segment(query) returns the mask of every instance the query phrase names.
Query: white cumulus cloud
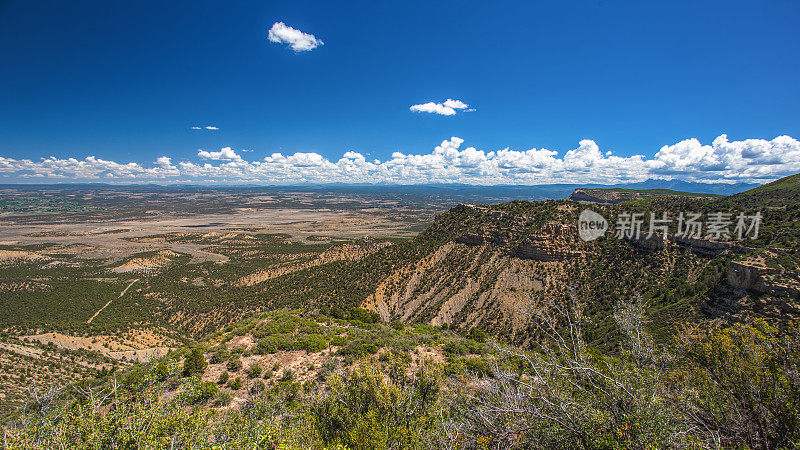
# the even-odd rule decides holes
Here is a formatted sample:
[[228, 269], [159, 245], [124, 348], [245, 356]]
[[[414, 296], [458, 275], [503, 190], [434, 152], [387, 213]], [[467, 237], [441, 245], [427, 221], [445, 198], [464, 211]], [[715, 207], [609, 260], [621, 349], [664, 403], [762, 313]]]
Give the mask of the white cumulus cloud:
[[439, 103], [433, 102], [412, 105], [409, 109], [415, 112], [419, 112], [432, 113], [442, 115], [451, 116], [456, 114], [457, 110], [474, 111], [474, 109], [468, 109], [469, 105], [459, 100], [448, 99], [444, 102]]
[[449, 107], [455, 109], [464, 109], [468, 108], [469, 105], [459, 100], [455, 100], [449, 99], [443, 103], [444, 106]]
[[231, 147], [223, 147], [220, 151], [216, 152], [214, 151], [210, 152], [202, 150], [198, 150], [198, 156], [204, 159], [229, 161], [230, 160], [242, 160], [241, 156], [236, 153]]
[[286, 25], [282, 22], [277, 22], [272, 25], [268, 32], [268, 40], [275, 43], [283, 43], [287, 44], [296, 52], [310, 51], [324, 44], [322, 40], [318, 39], [312, 34], [306, 33]]

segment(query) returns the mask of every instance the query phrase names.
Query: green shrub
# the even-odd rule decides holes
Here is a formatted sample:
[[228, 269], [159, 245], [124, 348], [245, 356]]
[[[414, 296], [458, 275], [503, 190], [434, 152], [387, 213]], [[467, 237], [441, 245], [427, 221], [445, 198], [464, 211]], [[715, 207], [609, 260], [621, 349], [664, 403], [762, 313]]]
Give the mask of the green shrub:
[[443, 352], [454, 355], [463, 355], [467, 353], [467, 347], [463, 342], [452, 340], [446, 342], [443, 346]]
[[153, 375], [157, 381], [165, 381], [171, 374], [171, 370], [167, 358], [160, 358], [155, 364], [152, 370]]
[[328, 348], [327, 342], [323, 336], [319, 334], [313, 334], [301, 339], [299, 347], [304, 350], [308, 353], [316, 353]]
[[203, 350], [200, 348], [193, 348], [185, 358], [182, 373], [185, 376], [190, 376], [196, 374], [202, 374], [207, 366], [207, 363], [204, 357]]
[[294, 333], [297, 327], [296, 321], [292, 320], [279, 320], [264, 324], [261, 329], [264, 334], [267, 335], [281, 334]]
[[215, 383], [211, 382], [200, 382], [198, 378], [193, 378], [191, 382], [187, 383], [185, 390], [182, 393], [182, 398], [186, 403], [193, 404], [203, 403], [218, 395], [219, 389]]
[[361, 322], [366, 324], [370, 324], [375, 323], [380, 321], [380, 315], [378, 314], [359, 307], [349, 309], [348, 319], [351, 321], [356, 321]]
[[473, 327], [470, 331], [468, 338], [473, 340], [479, 343], [483, 343], [485, 342], [487, 337], [486, 333], [482, 330], [478, 329], [477, 327]]
[[217, 394], [215, 401], [215, 403], [221, 406], [227, 406], [232, 402], [233, 395], [230, 391], [220, 390]]
[[210, 364], [218, 364], [223, 362], [230, 357], [230, 353], [224, 347], [212, 353], [208, 360]]
[[255, 353], [262, 355], [271, 354], [276, 352], [277, 348], [269, 341], [265, 339], [262, 339], [257, 342], [255, 349]]
[[262, 368], [261, 366], [257, 364], [252, 364], [254, 365], [251, 365], [248, 371], [248, 376], [251, 378], [257, 378], [261, 376]]
[[258, 380], [256, 380], [251, 386], [249, 390], [250, 395], [257, 395], [264, 391], [265, 389], [265, 385], [262, 381]]
[[245, 349], [241, 347], [234, 347], [234, 348], [230, 350], [230, 354], [233, 355], [241, 355], [244, 353]]
[[302, 319], [300, 323], [298, 328], [298, 332], [304, 334], [321, 334], [323, 331], [322, 327], [319, 324], [312, 320], [306, 319]]
[[230, 388], [234, 390], [238, 390], [241, 389], [242, 385], [242, 381], [240, 377], [236, 377], [234, 380], [229, 383]]
[[242, 362], [241, 361], [238, 357], [235, 357], [230, 360], [229, 361], [226, 367], [228, 371], [232, 372], [236, 372], [240, 371], [243, 366]]
[[348, 356], [359, 357], [367, 355], [372, 355], [378, 352], [379, 348], [374, 342], [367, 342], [360, 340], [349, 341], [344, 347], [339, 349], [337, 353], [343, 356]]
[[406, 389], [386, 379], [380, 369], [371, 364], [361, 364], [342, 376], [336, 375], [329, 378], [330, 395], [320, 399], [310, 407], [320, 437], [325, 445], [343, 444], [349, 447], [361, 449], [403, 448], [424, 448], [422, 438], [434, 430], [437, 417], [435, 407], [439, 381], [434, 372], [420, 373], [415, 384]]
[[278, 351], [291, 351], [299, 349], [298, 342], [294, 336], [286, 334], [281, 334], [277, 335], [271, 335], [259, 341], [254, 351], [259, 354], [272, 354]]
[[347, 338], [342, 336], [337, 335], [333, 335], [335, 336], [332, 336], [330, 342], [331, 346], [341, 347], [347, 344], [348, 340]]
[[714, 330], [699, 334], [682, 336], [683, 363], [682, 381], [693, 388], [691, 395], [687, 395], [687, 401], [696, 413], [692, 416], [699, 427], [719, 428], [722, 432], [717, 436], [725, 447], [740, 448], [770, 448], [791, 447], [790, 443], [800, 441], [800, 378], [796, 372], [800, 361], [800, 335], [795, 327], [781, 332], [759, 319], [754, 327], [740, 324], [721, 330]]
[[478, 373], [479, 375], [486, 376], [491, 376], [491, 370], [489, 366], [486, 361], [482, 358], [464, 358], [460, 361], [464, 364], [464, 369], [470, 372]]

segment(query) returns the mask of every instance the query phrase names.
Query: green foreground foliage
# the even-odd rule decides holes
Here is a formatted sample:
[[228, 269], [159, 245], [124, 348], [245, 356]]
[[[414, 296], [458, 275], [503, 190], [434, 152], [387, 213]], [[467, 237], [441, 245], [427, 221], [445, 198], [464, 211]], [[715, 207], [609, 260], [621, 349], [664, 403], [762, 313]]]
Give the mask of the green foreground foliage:
[[380, 353], [351, 359], [351, 364], [328, 371], [323, 379], [298, 381], [284, 376], [267, 387], [259, 380], [244, 403], [232, 406], [230, 393], [216, 382], [203, 382], [199, 376], [208, 359], [221, 361], [220, 349], [204, 354], [195, 347], [92, 383], [84, 383], [33, 398], [21, 418], [3, 429], [3, 448], [173, 448], [332, 449], [437, 448], [460, 449], [595, 448], [794, 448], [800, 443], [800, 379], [797, 368], [800, 339], [797, 328], [779, 330], [759, 321], [751, 325], [687, 327], [669, 349], [658, 347], [645, 331], [643, 309], [638, 301], [617, 305], [614, 317], [624, 340], [618, 352], [605, 355], [587, 345], [583, 337], [583, 305], [573, 297], [563, 303], [528, 313], [545, 338], [530, 351], [491, 343], [492, 350], [471, 358], [458, 357], [457, 347], [476, 341], [447, 338], [445, 362], [427, 361], [414, 365], [406, 353], [384, 347]]

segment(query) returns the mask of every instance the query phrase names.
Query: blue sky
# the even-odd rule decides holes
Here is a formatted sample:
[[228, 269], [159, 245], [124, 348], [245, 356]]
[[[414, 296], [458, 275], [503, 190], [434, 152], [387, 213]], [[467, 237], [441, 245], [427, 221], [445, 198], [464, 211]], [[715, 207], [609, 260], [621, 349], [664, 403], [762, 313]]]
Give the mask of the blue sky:
[[[800, 61], [799, 3], [795, 1], [656, 1], [404, 2], [85, 1], [81, 2], [0, 0], [0, 181], [188, 181], [271, 183], [344, 181], [401, 183], [446, 182], [534, 184], [565, 181], [625, 182], [653, 178], [676, 178], [691, 181], [763, 181], [800, 171], [800, 83], [796, 82]], [[297, 52], [287, 43], [269, 41], [268, 30], [279, 22], [317, 39], [315, 48]], [[449, 100], [469, 105], [450, 115], [413, 111], [412, 106]]]

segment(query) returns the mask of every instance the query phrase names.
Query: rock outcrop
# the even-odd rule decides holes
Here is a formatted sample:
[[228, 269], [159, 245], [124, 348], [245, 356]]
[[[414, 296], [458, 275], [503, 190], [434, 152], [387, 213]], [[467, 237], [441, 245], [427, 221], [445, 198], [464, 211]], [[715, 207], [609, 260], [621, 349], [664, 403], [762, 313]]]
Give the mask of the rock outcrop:
[[678, 244], [689, 248], [694, 252], [703, 256], [716, 256], [728, 251], [741, 254], [750, 252], [750, 249], [734, 242], [722, 242], [703, 239], [698, 239], [672, 236], [669, 238]]
[[646, 198], [659, 197], [682, 197], [703, 199], [701, 198], [717, 197], [712, 194], [703, 194], [666, 190], [667, 189], [649, 190], [619, 189], [596, 189], [578, 188], [566, 199], [583, 203], [612, 204], [628, 201], [633, 201]]
[[745, 254], [752, 250], [734, 242], [728, 242], [714, 241], [703, 239], [688, 238], [669, 235], [665, 239], [663, 235], [658, 234], [648, 237], [646, 233], [641, 233], [640, 236], [626, 239], [638, 247], [648, 250], [661, 250], [672, 244], [689, 249], [693, 252], [701, 256], [713, 257], [728, 252], [738, 254]]
[[733, 261], [729, 266], [727, 276], [727, 281], [733, 288], [746, 290], [760, 294], [764, 294], [776, 297], [781, 297], [800, 298], [800, 287], [797, 283], [785, 276], [783, 269], [756, 265], [745, 261]]
[[550, 244], [542, 240], [527, 240], [518, 246], [512, 254], [516, 257], [523, 259], [528, 259], [536, 261], [562, 261], [567, 259], [581, 256], [583, 252], [566, 250], [562, 247]]

